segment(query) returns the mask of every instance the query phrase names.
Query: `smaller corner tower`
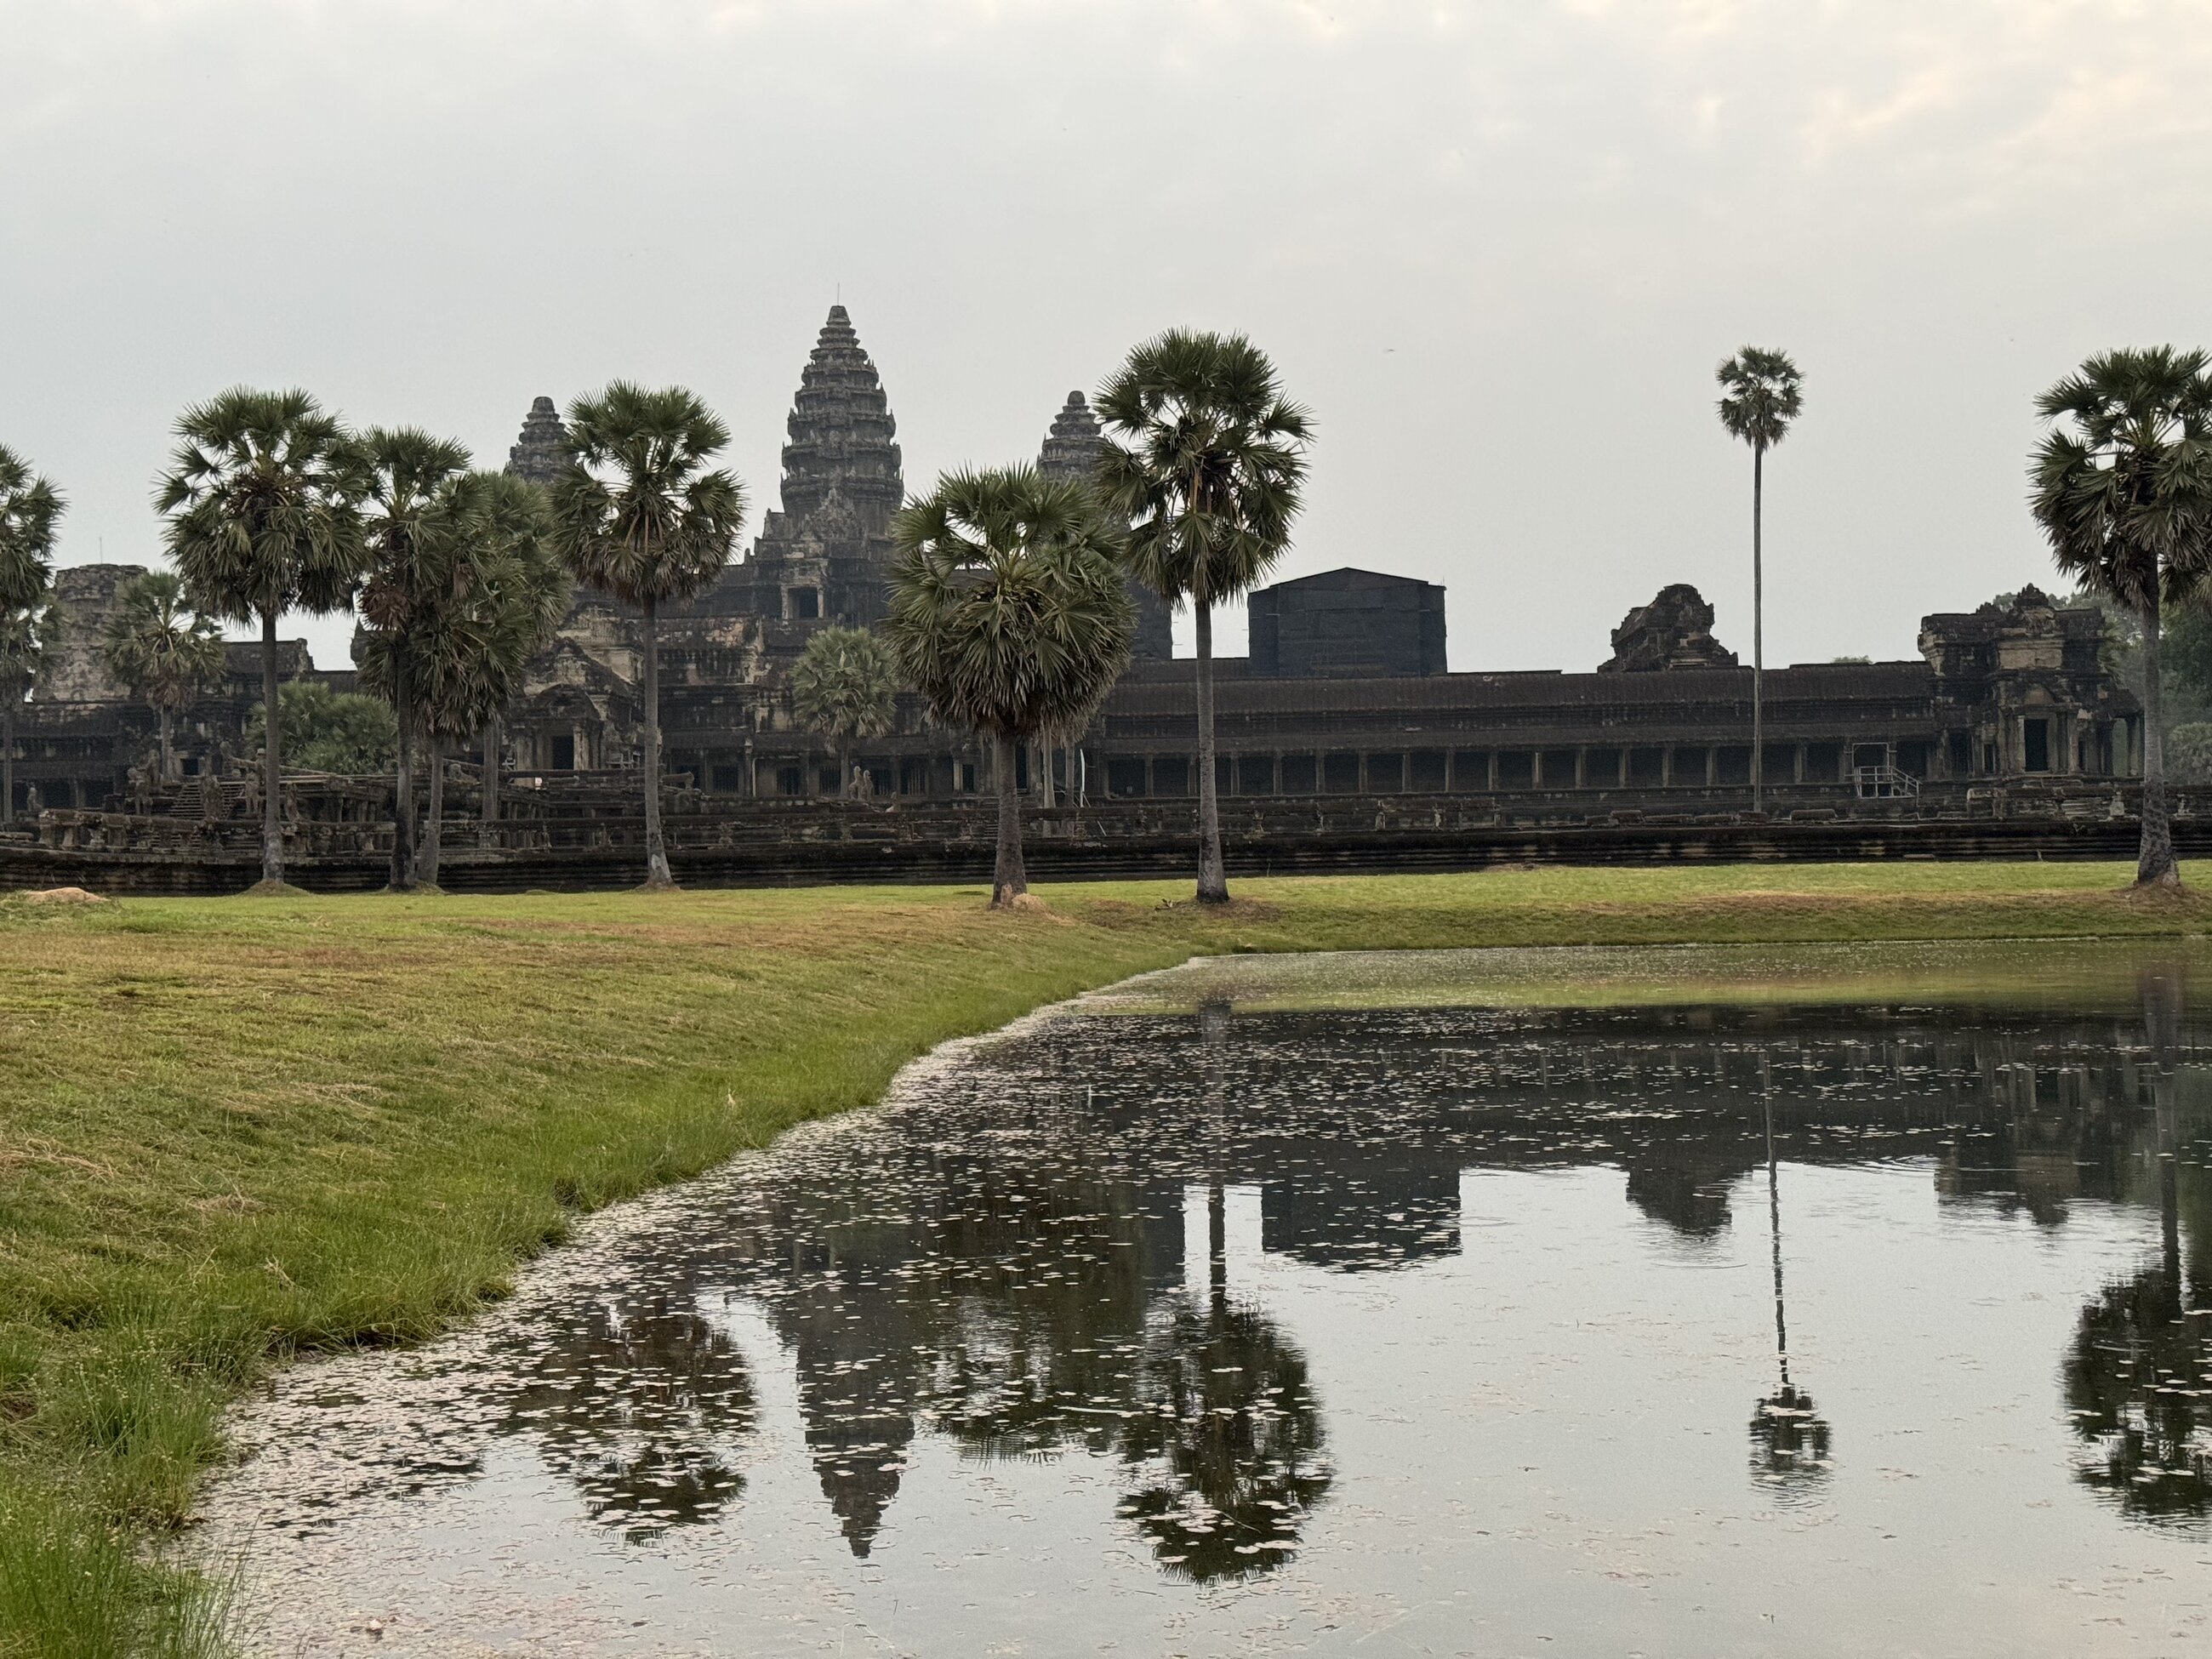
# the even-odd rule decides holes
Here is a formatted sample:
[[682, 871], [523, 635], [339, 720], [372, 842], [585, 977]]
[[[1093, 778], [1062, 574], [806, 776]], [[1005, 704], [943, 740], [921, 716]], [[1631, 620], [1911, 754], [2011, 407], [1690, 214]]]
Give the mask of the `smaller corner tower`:
[[[1052, 422], [1039, 453], [1038, 470], [1047, 478], [1095, 482], [1105, 438], [1083, 392], [1073, 390]], [[1165, 660], [1173, 657], [1171, 614], [1169, 605], [1146, 586], [1129, 577], [1125, 583], [1136, 610], [1137, 625], [1132, 656], [1138, 660]]]
[[506, 471], [539, 486], [550, 485], [568, 461], [567, 432], [550, 395], [535, 398], [520, 428], [518, 441], [510, 447]]

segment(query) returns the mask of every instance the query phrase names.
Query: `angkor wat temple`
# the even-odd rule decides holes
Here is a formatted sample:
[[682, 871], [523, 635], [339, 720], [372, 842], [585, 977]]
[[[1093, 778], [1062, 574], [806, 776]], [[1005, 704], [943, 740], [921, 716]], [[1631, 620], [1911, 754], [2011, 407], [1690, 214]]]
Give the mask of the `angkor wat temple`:
[[[1714, 612], [1692, 587], [1670, 585], [1624, 617], [1606, 660], [1589, 672], [1449, 672], [1442, 587], [1412, 579], [1347, 568], [1273, 585], [1250, 596], [1250, 654], [1219, 663], [1218, 769], [1224, 793], [1278, 804], [1425, 798], [1502, 823], [1589, 822], [1627, 813], [1739, 814], [1749, 803], [1752, 672], [1714, 637]], [[681, 812], [739, 811], [747, 802], [851, 793], [821, 738], [793, 724], [787, 673], [811, 632], [832, 623], [868, 626], [884, 616], [891, 553], [888, 522], [907, 494], [895, 422], [876, 368], [842, 305], [832, 307], [804, 370], [788, 419], [778, 510], [769, 512], [752, 545], [698, 600], [662, 613], [663, 725]], [[1912, 659], [1779, 667], [1765, 675], [1766, 802], [1772, 814], [1962, 811], [1972, 794], [2017, 787], [2112, 787], [2140, 770], [2142, 712], [2106, 664], [2100, 613], [2061, 607], [2031, 586], [2004, 607], [1924, 617]], [[20, 714], [15, 811], [163, 811], [146, 781], [154, 719], [105, 673], [96, 648], [100, 616], [130, 567], [94, 564], [60, 571], [56, 589], [67, 630]], [[514, 801], [625, 798], [641, 745], [638, 619], [608, 596], [582, 590], [503, 727]], [[1194, 693], [1188, 664], [1172, 661], [1167, 608], [1139, 590], [1139, 645], [1127, 673], [1080, 742], [1050, 757], [1023, 755], [1020, 782], [1043, 803], [1166, 805], [1194, 794]], [[902, 697], [896, 731], [859, 746], [860, 792], [878, 806], [952, 805], [989, 788], [984, 746]], [[234, 645], [228, 677], [179, 722], [187, 775], [230, 769], [258, 692], [258, 645]], [[1102, 438], [1079, 391], [1048, 422], [1038, 462], [1054, 473], [1087, 472]], [[508, 470], [543, 481], [562, 460], [562, 425], [551, 398], [538, 398], [524, 421]], [[315, 669], [295, 641], [285, 670], [349, 686], [350, 672]]]

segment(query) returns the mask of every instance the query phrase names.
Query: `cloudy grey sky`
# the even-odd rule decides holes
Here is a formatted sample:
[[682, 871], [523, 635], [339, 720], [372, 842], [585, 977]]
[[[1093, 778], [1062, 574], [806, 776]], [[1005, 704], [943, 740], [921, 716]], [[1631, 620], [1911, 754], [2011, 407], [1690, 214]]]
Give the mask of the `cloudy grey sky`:
[[[1354, 563], [1447, 583], [1455, 668], [1592, 666], [1624, 611], [1668, 580], [1695, 581], [1717, 605], [1722, 640], [1748, 653], [1748, 460], [1713, 418], [1713, 365], [1745, 341], [1790, 349], [1808, 375], [1808, 412], [1770, 470], [1769, 660], [1911, 654], [1917, 619], [2047, 573], [2021, 501], [2033, 395], [2089, 350], [2115, 343], [2212, 341], [2203, 276], [2212, 247], [2212, 3], [2197, 0], [0, 0], [0, 434], [70, 494], [64, 562], [156, 557], [149, 492], [178, 408], [231, 383], [302, 384], [357, 422], [411, 422], [460, 436], [496, 463], [533, 393], [566, 398], [615, 375], [690, 384], [725, 414], [757, 508], [773, 501], [783, 417], [813, 334], [840, 286], [899, 416], [911, 488], [949, 465], [1030, 455], [1068, 388], [1093, 386], [1136, 338], [1176, 323], [1246, 330], [1318, 416], [1310, 506], [1284, 574]], [[312, 626], [319, 660], [343, 662], [346, 623]]]

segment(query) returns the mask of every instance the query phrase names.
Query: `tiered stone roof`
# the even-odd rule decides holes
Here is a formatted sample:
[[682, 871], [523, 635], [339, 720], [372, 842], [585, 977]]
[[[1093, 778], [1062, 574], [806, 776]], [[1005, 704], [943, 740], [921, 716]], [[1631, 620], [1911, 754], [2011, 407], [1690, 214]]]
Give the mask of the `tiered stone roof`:
[[[1101, 428], [1081, 390], [1073, 390], [1052, 422], [1039, 453], [1038, 471], [1048, 478], [1093, 479], [1105, 441]], [[1139, 660], [1165, 660], [1172, 656], [1172, 611], [1152, 590], [1132, 579], [1126, 585], [1137, 613], [1137, 629], [1133, 648], [1133, 655]]]
[[896, 426], [876, 368], [860, 343], [845, 307], [832, 305], [803, 374], [787, 423], [788, 440], [782, 452], [781, 501], [786, 516], [801, 524], [824, 506], [834, 492], [853, 510], [866, 534], [882, 535], [904, 498], [901, 450], [895, 441]]
[[506, 471], [537, 484], [550, 484], [568, 461], [565, 428], [550, 396], [537, 396], [522, 425], [518, 442], [511, 447]]
[[1082, 391], [1074, 389], [1053, 422], [1040, 452], [1039, 470], [1048, 478], [1090, 478], [1095, 474], [1098, 456], [1104, 442], [1102, 432]]

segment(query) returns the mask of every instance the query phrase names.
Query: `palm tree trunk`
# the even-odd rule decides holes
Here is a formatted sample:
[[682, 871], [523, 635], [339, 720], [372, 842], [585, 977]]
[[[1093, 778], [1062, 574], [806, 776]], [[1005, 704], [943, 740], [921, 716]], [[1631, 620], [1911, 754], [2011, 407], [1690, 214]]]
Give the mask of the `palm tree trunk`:
[[495, 825], [499, 820], [500, 761], [501, 744], [500, 718], [495, 714], [487, 717], [483, 730], [481, 787], [481, 818], [485, 826]]
[[394, 834], [389, 874], [390, 886], [396, 890], [410, 890], [418, 880], [416, 852], [412, 746], [414, 738], [412, 700], [407, 658], [404, 646], [395, 651], [392, 665], [398, 738], [395, 765]]
[[839, 785], [839, 799], [854, 798], [855, 792], [848, 746], [840, 744], [836, 750]]
[[1753, 709], [1753, 736], [1751, 762], [1752, 805], [1753, 812], [1764, 811], [1763, 793], [1763, 569], [1762, 550], [1763, 477], [1763, 446], [1755, 445], [1753, 503], [1753, 608], [1754, 611]]
[[277, 612], [270, 610], [262, 611], [262, 659], [264, 721], [262, 885], [283, 884], [281, 722], [278, 671]]
[[434, 731], [425, 734], [426, 763], [428, 771], [428, 805], [422, 853], [418, 866], [419, 882], [434, 886], [438, 880], [441, 849], [445, 779], [442, 735]]
[[173, 711], [166, 703], [157, 709], [159, 737], [159, 760], [161, 781], [165, 785], [171, 780], [173, 769]]
[[1214, 726], [1214, 687], [1212, 665], [1211, 602], [1194, 598], [1196, 698], [1197, 703], [1200, 844], [1196, 899], [1200, 903], [1225, 903], [1229, 898], [1222, 848], [1216, 775]]
[[4, 713], [0, 713], [0, 825], [13, 825], [16, 816], [15, 782], [15, 732], [18, 700], [15, 687], [11, 684], [0, 689], [5, 695]]
[[2179, 886], [2180, 881], [2173, 849], [2163, 756], [2160, 603], [2156, 593], [2142, 609], [2143, 653], [2143, 774], [2141, 792], [2141, 835], [2137, 885]]
[[1016, 897], [1027, 892], [1018, 800], [1016, 787], [1016, 748], [1014, 739], [1002, 735], [994, 739], [994, 764], [998, 805], [998, 831], [991, 908], [1010, 908]]
[[674, 886], [663, 837], [660, 793], [661, 770], [656, 601], [649, 596], [643, 604], [646, 750], [645, 832], [647, 870], [645, 885], [647, 889], [664, 889]]

